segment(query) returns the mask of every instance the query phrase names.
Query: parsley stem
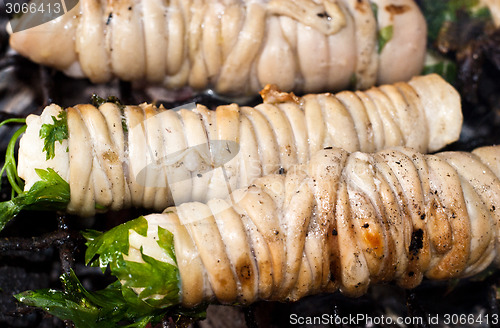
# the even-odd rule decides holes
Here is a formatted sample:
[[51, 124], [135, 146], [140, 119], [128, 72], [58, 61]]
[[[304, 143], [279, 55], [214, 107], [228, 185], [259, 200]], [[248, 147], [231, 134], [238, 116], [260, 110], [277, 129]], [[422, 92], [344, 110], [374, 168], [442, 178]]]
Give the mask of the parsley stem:
[[0, 127], [7, 124], [11, 123], [15, 123], [26, 124], [26, 119], [24, 118], [13, 118], [5, 120], [0, 123]]
[[[4, 165], [0, 171], [0, 182], [2, 176], [5, 171], [8, 179], [12, 187], [12, 199], [15, 195], [15, 193], [21, 194], [24, 183], [17, 174], [16, 162], [14, 154], [16, 142], [20, 135], [25, 132], [27, 126], [25, 125], [14, 133], [9, 142], [8, 146], [6, 150], [5, 159]], [[7, 124], [11, 123], [15, 123], [26, 124], [26, 118], [12, 118], [0, 122], [0, 127]]]
[[4, 169], [6, 170], [7, 177], [14, 191], [19, 194], [23, 192], [22, 188], [20, 187], [23, 183], [19, 177], [17, 173], [16, 163], [15, 156], [14, 151], [15, 153], [15, 147], [17, 140], [22, 133], [24, 133], [27, 127], [25, 124], [24, 126], [19, 129], [15, 132], [8, 145], [6, 152], [6, 157]]

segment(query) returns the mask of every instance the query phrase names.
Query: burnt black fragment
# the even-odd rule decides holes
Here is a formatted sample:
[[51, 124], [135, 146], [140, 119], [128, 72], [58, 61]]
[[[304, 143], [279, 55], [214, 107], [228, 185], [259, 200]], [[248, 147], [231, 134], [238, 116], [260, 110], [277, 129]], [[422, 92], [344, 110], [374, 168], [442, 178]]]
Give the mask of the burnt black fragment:
[[419, 230], [415, 230], [412, 234], [411, 242], [409, 248], [409, 252], [413, 257], [417, 256], [419, 251], [423, 248], [423, 230], [421, 229], [417, 229]]

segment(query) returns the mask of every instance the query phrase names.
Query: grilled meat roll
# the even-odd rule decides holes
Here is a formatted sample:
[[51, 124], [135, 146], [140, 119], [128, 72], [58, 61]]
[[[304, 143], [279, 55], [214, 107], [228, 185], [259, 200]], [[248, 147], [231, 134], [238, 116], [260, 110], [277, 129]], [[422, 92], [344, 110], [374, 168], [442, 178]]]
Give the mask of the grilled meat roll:
[[[210, 200], [206, 203], [192, 202], [169, 208], [162, 214], [153, 214], [128, 223], [126, 229], [117, 228], [90, 242], [88, 260], [99, 253], [105, 261], [112, 256], [111, 270], [119, 265], [123, 288], [130, 288], [128, 280], [137, 281], [124, 270], [130, 263], [144, 263], [143, 257], [148, 256], [161, 263], [168, 263], [177, 268], [178, 274], [165, 280], [165, 286], [177, 286], [172, 277], [179, 279], [180, 289], [177, 300], [187, 307], [214, 299], [223, 303], [250, 303], [257, 300], [296, 300], [309, 294], [338, 290], [349, 296], [358, 296], [364, 293], [370, 284], [393, 281], [405, 288], [415, 288], [425, 276], [430, 279], [448, 279], [466, 277], [479, 273], [493, 263], [500, 264], [499, 215], [500, 201], [500, 146], [477, 148], [472, 152], [445, 152], [434, 155], [425, 155], [404, 147], [369, 154], [360, 152], [348, 153], [340, 149], [327, 149], [317, 152], [308, 164], [296, 167], [285, 175], [271, 175], [259, 178], [249, 187], [235, 191], [231, 198]], [[110, 253], [117, 248], [102, 246], [108, 238], [126, 238], [123, 254]], [[166, 230], [173, 234], [173, 252], [159, 242]], [[149, 284], [145, 280], [139, 288], [132, 288], [138, 295]], [[158, 294], [154, 299], [160, 300], [166, 295]], [[137, 229], [140, 221], [142, 232]]]
[[16, 27], [21, 31], [11, 34], [10, 44], [12, 48], [35, 62], [57, 68], [74, 77], [87, 77], [94, 82], [105, 82], [115, 77], [128, 81], [145, 80], [155, 83], [161, 83], [170, 88], [189, 86], [197, 90], [210, 88], [221, 94], [237, 94], [256, 93], [267, 84], [276, 84], [284, 91], [317, 92], [344, 89], [353, 83], [358, 88], [368, 88], [376, 83], [383, 84], [407, 80], [421, 72], [426, 49], [426, 23], [414, 0], [220, 0], [216, 1], [192, 0], [119, 0], [82, 0], [72, 11], [45, 24], [22, 31], [22, 21]]
[[[348, 151], [362, 150], [370, 152], [392, 146], [405, 145], [424, 152], [436, 150], [458, 138], [462, 121], [460, 98], [457, 92], [441, 78], [436, 75], [413, 78], [409, 83], [399, 83], [373, 88], [364, 92], [343, 92], [336, 94], [311, 94], [300, 98], [288, 93], [283, 93], [269, 87], [262, 92], [264, 102], [254, 108], [231, 105], [221, 106], [212, 112], [200, 104], [193, 110], [172, 111], [146, 104], [120, 107], [112, 103], [104, 103], [98, 109], [91, 105], [78, 105], [64, 110], [56, 105], [47, 106], [41, 116], [31, 115], [27, 118], [27, 130], [20, 142], [18, 173], [25, 181], [25, 190], [29, 190], [40, 178], [35, 169], [53, 168], [70, 186], [71, 196], [67, 211], [83, 215], [94, 215], [97, 206], [115, 210], [131, 206], [153, 208], [160, 211], [171, 205], [191, 201], [202, 201], [224, 197], [232, 190], [249, 185], [255, 178], [280, 171], [288, 171], [293, 165], [307, 163], [312, 155], [325, 147], [340, 147]], [[40, 136], [51, 124], [66, 125], [68, 137], [52, 143], [54, 159], [46, 153], [47, 139]]]

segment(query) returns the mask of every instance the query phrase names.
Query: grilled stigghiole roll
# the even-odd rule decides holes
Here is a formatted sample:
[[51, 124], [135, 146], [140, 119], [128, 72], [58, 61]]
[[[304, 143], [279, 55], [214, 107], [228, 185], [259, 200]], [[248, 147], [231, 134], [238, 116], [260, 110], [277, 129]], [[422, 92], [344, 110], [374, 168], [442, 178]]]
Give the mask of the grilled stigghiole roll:
[[174, 88], [189, 86], [195, 89], [211, 88], [221, 94], [233, 94], [256, 93], [267, 84], [276, 84], [285, 91], [317, 92], [344, 89], [354, 82], [357, 88], [368, 88], [376, 83], [383, 84], [407, 80], [421, 72], [426, 49], [426, 23], [414, 0], [175, 0], [171, 1], [155, 0], [81, 0], [77, 6], [67, 14], [37, 27], [11, 34], [10, 44], [12, 48], [36, 62], [57, 68], [74, 77], [88, 77], [94, 82], [104, 82], [116, 77], [128, 81], [145, 80]]
[[[133, 206], [151, 208], [161, 211], [168, 206], [189, 201], [205, 201], [216, 197], [223, 198], [233, 190], [249, 185], [255, 178], [280, 171], [286, 172], [293, 165], [306, 163], [315, 152], [326, 147], [340, 147], [348, 151], [364, 150], [369, 152], [392, 146], [405, 145], [423, 152], [436, 150], [457, 139], [461, 128], [462, 119], [459, 94], [437, 74], [415, 78], [408, 83], [400, 83], [373, 88], [365, 92], [343, 92], [336, 94], [312, 94], [299, 98], [294, 95], [267, 88], [262, 92], [264, 103], [252, 108], [233, 105], [221, 106], [212, 112], [200, 105], [193, 110], [172, 111], [146, 104], [120, 107], [112, 103], [104, 103], [99, 108], [89, 105], [79, 105], [63, 110], [55, 105], [48, 106], [40, 116], [30, 115], [27, 119], [27, 130], [20, 142], [18, 173], [25, 182], [25, 190], [29, 190], [40, 178], [35, 169], [53, 168], [70, 186], [71, 198], [67, 208], [69, 212], [85, 216], [93, 215], [97, 208], [119, 209]], [[47, 140], [40, 137], [42, 130], [56, 121], [62, 125], [67, 124], [68, 138], [54, 143], [54, 158], [49, 158], [45, 151]]]
[[[162, 214], [152, 214], [128, 223], [126, 229], [116, 228], [91, 241], [87, 259], [99, 254], [108, 260], [113, 251], [104, 247], [97, 250], [96, 246], [124, 236], [128, 243], [123, 246], [123, 254], [113, 254], [121, 269], [122, 288], [129, 288], [126, 266], [131, 263], [144, 263], [143, 256], [151, 257], [160, 263], [169, 263], [178, 270], [180, 288], [177, 301], [188, 307], [213, 299], [223, 303], [250, 303], [257, 300], [295, 300], [309, 294], [339, 290], [350, 297], [364, 294], [370, 284], [393, 281], [405, 288], [415, 288], [425, 276], [430, 279], [446, 279], [466, 277], [479, 273], [493, 263], [500, 263], [499, 221], [500, 191], [500, 146], [477, 148], [472, 152], [445, 152], [434, 155], [424, 155], [408, 148], [397, 148], [370, 154], [358, 152], [349, 154], [339, 149], [322, 150], [314, 155], [309, 164], [297, 167], [284, 175], [271, 175], [256, 179], [252, 186], [235, 191], [231, 198], [210, 200], [205, 204], [194, 202], [169, 208]], [[158, 242], [167, 231], [173, 235], [172, 252], [167, 244]], [[141, 292], [149, 284], [145, 282], [132, 288], [146, 302]], [[167, 278], [164, 285], [177, 285], [175, 279]], [[112, 270], [117, 266], [114, 259], [111, 264]], [[157, 301], [166, 295], [156, 295]]]

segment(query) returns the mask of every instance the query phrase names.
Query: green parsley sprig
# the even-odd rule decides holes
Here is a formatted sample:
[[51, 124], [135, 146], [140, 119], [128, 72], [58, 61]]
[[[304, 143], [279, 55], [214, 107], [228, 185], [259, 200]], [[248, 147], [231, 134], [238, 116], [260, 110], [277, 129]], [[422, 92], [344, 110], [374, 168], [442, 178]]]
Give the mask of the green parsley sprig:
[[[28, 305], [39, 307], [61, 319], [72, 320], [77, 328], [105, 328], [116, 327], [123, 323], [127, 327], [144, 328], [148, 323], [155, 324], [159, 322], [166, 316], [177, 318], [181, 316], [200, 319], [205, 317], [206, 303], [192, 309], [185, 309], [180, 306], [180, 280], [177, 266], [157, 260], [144, 254], [141, 249], [142, 263], [125, 260], [123, 255], [128, 255], [129, 249], [129, 234], [133, 231], [143, 236], [147, 235], [148, 223], [144, 216], [116, 227], [104, 233], [92, 230], [83, 233], [87, 240], [86, 263], [94, 266], [98, 266], [104, 271], [109, 266], [111, 273], [119, 279], [102, 290], [94, 292], [87, 291], [80, 283], [74, 272], [61, 275], [64, 291], [58, 291], [50, 289], [24, 292], [15, 296], [20, 301]], [[158, 245], [175, 261], [174, 236], [168, 231], [158, 226]]]
[[52, 116], [53, 124], [42, 124], [39, 134], [42, 139], [44, 139], [44, 144], [43, 151], [46, 152], [46, 158], [47, 160], [51, 159], [55, 157], [55, 142], [59, 141], [62, 145], [62, 140], [68, 139], [69, 135], [67, 121], [67, 112], [63, 110], [59, 113], [57, 117]]
[[[4, 228], [7, 223], [24, 209], [31, 210], [61, 210], [65, 209], [70, 199], [70, 186], [65, 180], [61, 178], [57, 172], [50, 168], [46, 170], [38, 169], [35, 170], [41, 180], [36, 182], [28, 191], [23, 191], [24, 187], [24, 181], [18, 176], [15, 155], [15, 147], [18, 139], [25, 131], [28, 126], [24, 125], [15, 132], [9, 142], [6, 152], [4, 165], [0, 171], [0, 177], [5, 172], [9, 182], [12, 187], [12, 196], [11, 200], [0, 203], [0, 231]], [[25, 123], [25, 119], [10, 119], [0, 123], [0, 126], [10, 123]]]

